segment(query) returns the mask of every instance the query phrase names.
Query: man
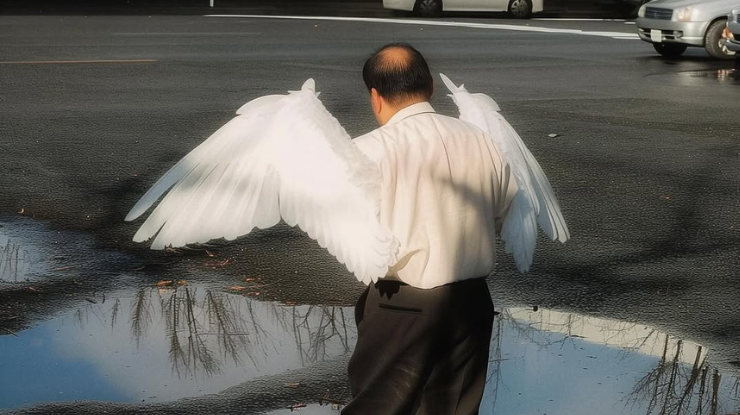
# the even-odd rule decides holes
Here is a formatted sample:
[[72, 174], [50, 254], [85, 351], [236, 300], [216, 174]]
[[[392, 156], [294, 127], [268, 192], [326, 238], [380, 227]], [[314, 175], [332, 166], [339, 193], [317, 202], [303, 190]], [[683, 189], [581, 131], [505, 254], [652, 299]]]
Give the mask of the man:
[[429, 103], [433, 90], [433, 81], [427, 63], [417, 50], [406, 44], [388, 44], [368, 58], [363, 69], [363, 77], [370, 94], [372, 110], [381, 128], [354, 140], [363, 153], [379, 166], [382, 174], [380, 220], [400, 241], [398, 260], [386, 277], [369, 286], [358, 301], [355, 314], [358, 331], [357, 344], [348, 368], [353, 399], [343, 410], [342, 414], [476, 414], [482, 397], [486, 376], [494, 309], [485, 279], [493, 270], [495, 261], [495, 238], [517, 188], [514, 180], [496, 148], [482, 131], [457, 119], [436, 114]]

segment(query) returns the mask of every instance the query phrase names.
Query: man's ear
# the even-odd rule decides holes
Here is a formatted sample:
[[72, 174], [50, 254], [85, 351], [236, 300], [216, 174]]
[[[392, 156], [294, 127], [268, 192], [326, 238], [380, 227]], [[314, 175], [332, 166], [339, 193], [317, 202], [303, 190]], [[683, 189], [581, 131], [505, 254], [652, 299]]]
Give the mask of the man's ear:
[[382, 98], [376, 88], [371, 88], [370, 92], [370, 96], [371, 104], [373, 111], [376, 114], [380, 114], [383, 109], [383, 102]]

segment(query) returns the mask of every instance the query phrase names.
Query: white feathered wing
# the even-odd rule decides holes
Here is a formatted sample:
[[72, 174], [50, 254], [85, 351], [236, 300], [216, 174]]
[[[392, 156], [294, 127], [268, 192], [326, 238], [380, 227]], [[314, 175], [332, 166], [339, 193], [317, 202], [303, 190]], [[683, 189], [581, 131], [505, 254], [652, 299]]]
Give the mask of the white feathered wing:
[[460, 119], [470, 123], [487, 132], [511, 169], [519, 188], [513, 200], [507, 217], [502, 226], [501, 236], [505, 243], [506, 252], [511, 253], [519, 270], [524, 273], [531, 267], [537, 238], [537, 223], [551, 240], [566, 241], [570, 238], [570, 234], [551, 186], [541, 167], [514, 129], [499, 112], [500, 108], [494, 100], [485, 94], [471, 94], [461, 84], [458, 88], [445, 74], [440, 74], [460, 112]]
[[273, 95], [255, 99], [239, 109], [236, 116], [188, 154], [159, 179], [132, 209], [125, 220], [130, 222], [141, 215], [171, 188], [134, 236], [134, 241], [141, 242], [153, 237], [152, 249], [162, 249], [167, 246], [178, 247], [191, 243], [201, 243], [220, 238], [231, 240], [249, 233], [255, 228], [267, 228], [275, 225], [282, 219], [291, 226], [298, 225], [332, 254], [362, 281], [367, 282], [385, 276], [389, 265], [395, 262], [398, 243], [390, 231], [382, 227], [378, 221], [380, 172], [356, 147], [340, 124], [325, 108], [318, 98], [313, 79], [308, 79], [300, 91], [292, 91], [287, 95]]

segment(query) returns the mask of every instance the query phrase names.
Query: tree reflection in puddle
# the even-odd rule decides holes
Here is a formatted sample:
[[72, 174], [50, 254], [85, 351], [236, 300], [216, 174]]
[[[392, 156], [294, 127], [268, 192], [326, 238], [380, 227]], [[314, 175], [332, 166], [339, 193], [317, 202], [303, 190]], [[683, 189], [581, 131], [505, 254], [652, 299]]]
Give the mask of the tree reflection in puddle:
[[[646, 374], [637, 384], [630, 398], [636, 400], [648, 401], [647, 414], [658, 413], [662, 415], [667, 414], [718, 414], [720, 390], [722, 385], [722, 375], [719, 370], [710, 366], [706, 362], [706, 355], [702, 354], [703, 349], [700, 345], [696, 351], [695, 360], [689, 371], [681, 362], [683, 343], [680, 339], [671, 346], [671, 338], [665, 335], [664, 349], [660, 362], [656, 368]], [[738, 386], [740, 379], [734, 378], [734, 384], [729, 387], [731, 395], [738, 396]]]
[[10, 239], [0, 234], [0, 281], [11, 282], [18, 282], [26, 280], [27, 276], [31, 269], [31, 261], [29, 253], [20, 245], [15, 243]]
[[[548, 310], [533, 312], [529, 309], [512, 308], [503, 311], [497, 323], [499, 336], [493, 340], [490, 369], [494, 375], [490, 379], [483, 406], [488, 411], [501, 410], [505, 413], [528, 413], [520, 409], [535, 407], [549, 414], [588, 414], [598, 407], [601, 414], [719, 415], [735, 413], [740, 409], [740, 378], [734, 375], [725, 374], [709, 363], [707, 348], [640, 324]], [[513, 370], [528, 379], [524, 387], [509, 376]], [[525, 394], [517, 390], [526, 390], [539, 396], [520, 397]], [[536, 346], [536, 352], [532, 352], [530, 346]], [[506, 401], [497, 406], [497, 400]], [[538, 369], [538, 364], [548, 365]]]
[[148, 349], [151, 345], [150, 340], [164, 333], [168, 349], [168, 357], [172, 371], [178, 378], [209, 378], [222, 372], [224, 364], [264, 372], [264, 367], [285, 353], [285, 345], [280, 333], [289, 333], [297, 362], [304, 366], [348, 352], [353, 341], [354, 329], [353, 322], [347, 322], [345, 311], [340, 307], [293, 306], [262, 302], [251, 298], [208, 288], [183, 285], [170, 288], [143, 288], [138, 290], [132, 298], [120, 297], [107, 307], [103, 304], [91, 304], [79, 308], [75, 314], [82, 329], [101, 329], [93, 326], [105, 322], [114, 333], [122, 330], [120, 316], [130, 314], [129, 331], [137, 349]]

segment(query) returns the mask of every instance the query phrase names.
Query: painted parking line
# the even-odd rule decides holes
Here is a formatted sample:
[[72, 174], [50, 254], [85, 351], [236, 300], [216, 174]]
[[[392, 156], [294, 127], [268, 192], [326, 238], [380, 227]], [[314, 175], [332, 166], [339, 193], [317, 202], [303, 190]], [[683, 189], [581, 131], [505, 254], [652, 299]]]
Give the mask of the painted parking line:
[[107, 64], [134, 63], [148, 63], [157, 62], [157, 60], [145, 59], [139, 60], [61, 60], [39, 61], [0, 61], [0, 65], [3, 64], [27, 65], [40, 64]]
[[362, 22], [427, 26], [462, 27], [471, 28], [546, 33], [582, 35], [588, 36], [607, 37], [617, 39], [639, 40], [639, 36], [635, 33], [631, 33], [604, 31], [586, 31], [575, 29], [563, 29], [533, 26], [525, 26], [502, 24], [496, 24], [465, 22], [430, 20], [395, 19], [377, 18], [347, 17], [319, 16], [283, 16], [261, 15], [226, 15], [212, 14], [204, 17], [225, 18], [281, 19], [298, 20], [343, 21], [352, 22]]
[[623, 22], [627, 19], [618, 19], [596, 18], [532, 18], [529, 20], [544, 21], [560, 21], [583, 22], [589, 22], [593, 21], [606, 22]]
[[159, 36], [192, 37], [215, 36], [252, 36], [261, 35], [263, 32], [120, 32], [111, 34], [115, 36]]

